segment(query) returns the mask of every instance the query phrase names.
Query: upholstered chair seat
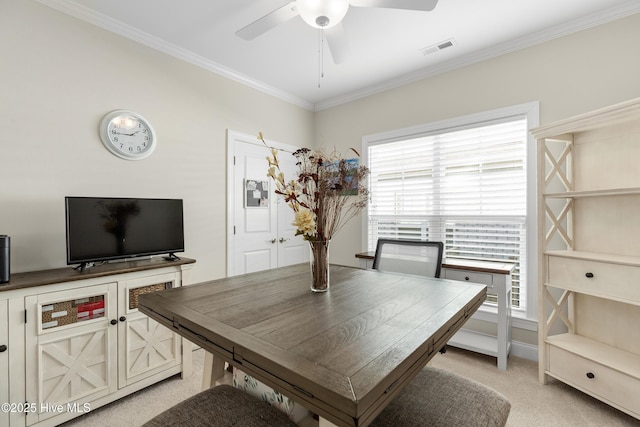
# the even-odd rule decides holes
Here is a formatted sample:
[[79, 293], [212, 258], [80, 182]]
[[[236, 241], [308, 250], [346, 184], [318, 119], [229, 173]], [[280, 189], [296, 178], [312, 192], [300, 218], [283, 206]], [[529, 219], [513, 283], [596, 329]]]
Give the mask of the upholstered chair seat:
[[370, 427], [504, 427], [512, 405], [504, 396], [492, 389], [479, 383], [441, 369], [426, 366], [379, 415], [370, 425]]
[[145, 423], [143, 427], [184, 427], [188, 426], [201, 427], [293, 427], [297, 426], [283, 412], [241, 390], [228, 385], [220, 385], [201, 392], [172, 407]]

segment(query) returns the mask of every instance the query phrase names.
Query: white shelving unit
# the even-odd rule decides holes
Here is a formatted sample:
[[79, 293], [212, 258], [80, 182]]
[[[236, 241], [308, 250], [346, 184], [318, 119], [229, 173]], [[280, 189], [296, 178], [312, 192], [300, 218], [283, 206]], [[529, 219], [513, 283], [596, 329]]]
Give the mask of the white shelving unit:
[[459, 261], [456, 263], [451, 261], [443, 264], [441, 276], [443, 278], [461, 281], [468, 281], [487, 285], [487, 296], [493, 296], [497, 304], [497, 331], [495, 335], [486, 334], [462, 328], [449, 340], [448, 345], [492, 356], [497, 358], [497, 368], [506, 371], [508, 358], [511, 350], [512, 320], [511, 312], [512, 304], [512, 295], [511, 274], [515, 265], [509, 264], [486, 262]]
[[640, 222], [638, 215], [640, 211], [640, 98], [532, 130], [538, 145], [538, 175], [539, 269], [539, 379], [544, 384], [552, 376], [633, 416], [640, 419], [640, 288]]

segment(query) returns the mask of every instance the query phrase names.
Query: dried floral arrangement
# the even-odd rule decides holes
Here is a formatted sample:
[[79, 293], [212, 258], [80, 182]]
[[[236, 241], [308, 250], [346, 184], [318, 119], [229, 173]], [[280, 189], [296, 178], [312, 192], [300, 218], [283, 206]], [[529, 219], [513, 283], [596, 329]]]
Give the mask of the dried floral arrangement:
[[[277, 149], [271, 148], [271, 156], [267, 157], [269, 167], [268, 175], [276, 185], [276, 193], [283, 197], [285, 202], [293, 209], [295, 217], [293, 224], [297, 230], [296, 234], [311, 242], [318, 241], [328, 241], [352, 218], [360, 212], [367, 204], [369, 193], [364, 184], [369, 172], [366, 166], [359, 164], [358, 159], [345, 159], [335, 150], [329, 153], [302, 148], [293, 153], [298, 167], [298, 177], [287, 182], [280, 166]], [[261, 132], [258, 137], [264, 144], [268, 146]], [[350, 148], [358, 158], [359, 154], [355, 149]]]

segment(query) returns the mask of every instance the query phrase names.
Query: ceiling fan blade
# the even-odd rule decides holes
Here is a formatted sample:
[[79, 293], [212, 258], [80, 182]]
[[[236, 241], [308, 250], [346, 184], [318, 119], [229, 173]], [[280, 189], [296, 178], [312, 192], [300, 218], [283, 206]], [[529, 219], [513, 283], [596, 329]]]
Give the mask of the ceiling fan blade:
[[350, 5], [357, 7], [369, 7], [384, 8], [401, 9], [425, 11], [432, 11], [436, 6], [439, 0], [350, 0]]
[[340, 64], [344, 61], [348, 51], [348, 42], [341, 22], [330, 28], [325, 30], [324, 30], [328, 46], [335, 64]]
[[296, 1], [293, 1], [275, 10], [237, 31], [236, 30], [236, 35], [241, 38], [247, 40], [252, 40], [273, 28], [290, 20], [299, 14], [297, 8]]

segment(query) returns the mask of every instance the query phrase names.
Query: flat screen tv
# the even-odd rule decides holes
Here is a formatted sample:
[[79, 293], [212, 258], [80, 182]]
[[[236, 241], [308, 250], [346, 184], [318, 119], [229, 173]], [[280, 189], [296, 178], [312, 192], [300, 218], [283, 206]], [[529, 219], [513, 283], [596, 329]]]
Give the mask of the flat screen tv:
[[177, 259], [175, 252], [184, 252], [183, 203], [182, 199], [120, 198], [82, 197], [65, 197], [67, 265], [78, 264], [82, 270], [90, 263], [163, 254], [168, 254], [170, 258]]

